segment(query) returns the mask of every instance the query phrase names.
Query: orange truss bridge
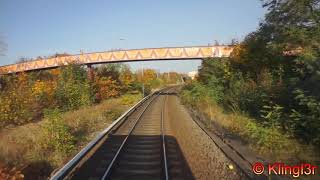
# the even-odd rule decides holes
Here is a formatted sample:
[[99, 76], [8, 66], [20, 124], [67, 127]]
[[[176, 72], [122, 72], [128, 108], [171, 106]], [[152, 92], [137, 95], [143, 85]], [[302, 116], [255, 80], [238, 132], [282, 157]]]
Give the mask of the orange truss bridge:
[[177, 47], [155, 48], [136, 49], [128, 50], [121, 50], [100, 52], [90, 53], [86, 53], [75, 55], [68, 55], [60, 57], [55, 57], [43, 59], [39, 59], [15, 64], [0, 66], [0, 74], [6, 74], [27, 71], [31, 71], [43, 69], [55, 68], [61, 66], [67, 65], [73, 63], [73, 64], [88, 65], [106, 63], [125, 62], [144, 61], [167, 60], [176, 60], [201, 59], [211, 57], [229, 57], [229, 56], [233, 49], [233, 46], [193, 46], [191, 47]]

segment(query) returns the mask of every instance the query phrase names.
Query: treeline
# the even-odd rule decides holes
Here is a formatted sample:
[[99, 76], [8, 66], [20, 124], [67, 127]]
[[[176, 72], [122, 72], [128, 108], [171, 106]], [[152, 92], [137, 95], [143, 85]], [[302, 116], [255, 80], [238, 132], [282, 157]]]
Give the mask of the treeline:
[[[205, 93], [211, 102], [217, 103], [221, 106], [228, 112], [241, 112], [248, 115], [256, 120], [257, 124], [265, 129], [281, 132], [281, 136], [299, 140], [301, 143], [316, 146], [319, 150], [320, 144], [320, 4], [319, 0], [274, 0], [270, 1], [264, 1], [263, 6], [268, 9], [266, 16], [259, 26], [258, 30], [247, 35], [243, 42], [237, 45], [230, 58], [214, 59], [205, 59], [199, 69], [198, 83], [193, 83], [186, 87], [185, 96], [189, 95], [189, 101], [196, 100], [198, 96], [203, 96]], [[262, 132], [254, 131], [256, 134], [251, 135], [256, 137], [264, 135], [275, 135]], [[256, 143], [260, 143], [258, 137]]]
[[21, 73], [13, 75], [5, 75], [0, 78], [0, 100], [1, 104], [0, 109], [0, 129], [9, 125], [13, 126], [20, 125], [33, 121], [40, 120], [43, 115], [44, 110], [49, 109], [59, 109], [59, 111], [66, 111], [78, 109], [79, 107], [101, 102], [106, 99], [119, 96], [126, 93], [141, 93], [143, 83], [146, 94], [150, 93], [151, 89], [162, 86], [167, 83], [176, 83], [180, 76], [176, 73], [171, 73], [171, 79], [168, 79], [165, 74], [161, 74], [152, 69], [146, 69], [143, 71], [132, 72], [128, 66], [123, 64], [110, 64], [98, 66], [94, 68], [94, 81], [92, 82], [88, 79], [87, 70], [79, 65], [71, 65], [50, 70], [43, 70], [35, 72]]

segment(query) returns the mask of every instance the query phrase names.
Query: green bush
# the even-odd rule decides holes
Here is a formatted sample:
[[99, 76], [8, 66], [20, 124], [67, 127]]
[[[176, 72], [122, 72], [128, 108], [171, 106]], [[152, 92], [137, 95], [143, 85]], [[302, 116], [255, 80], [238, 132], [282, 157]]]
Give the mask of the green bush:
[[[313, 149], [313, 146], [304, 146], [303, 143], [299, 144], [296, 140], [292, 138], [291, 134], [284, 132], [279, 122], [285, 119], [283, 109], [281, 106], [269, 102], [269, 106], [264, 106], [261, 111], [261, 119], [255, 119], [248, 117], [246, 113], [238, 112], [225, 112], [225, 108], [217, 106], [217, 102], [206, 94], [211, 90], [207, 86], [196, 83], [188, 84], [182, 89], [181, 96], [182, 102], [192, 108], [192, 109], [201, 111], [207, 117], [206, 121], [214, 121], [230, 132], [239, 136], [255, 151], [259, 154], [268, 156], [274, 160], [286, 160], [293, 158], [295, 161], [300, 158], [306, 160], [310, 160], [310, 157], [305, 157], [306, 154], [301, 154], [305, 149], [303, 148]], [[211, 111], [211, 107], [216, 107], [213, 113]], [[296, 160], [292, 157], [297, 155]], [[290, 120], [286, 122], [290, 125]], [[309, 151], [308, 156], [311, 154]]]
[[320, 101], [316, 99], [316, 97], [308, 95], [306, 95], [306, 93], [300, 89], [297, 89], [294, 91], [295, 97], [294, 99], [297, 104], [295, 109], [291, 109], [291, 112], [289, 116], [290, 130], [300, 138], [304, 139], [306, 142], [316, 144], [316, 145], [320, 146], [320, 122], [319, 124], [320, 116]]
[[88, 81], [86, 71], [82, 68], [79, 66], [73, 65], [69, 65], [71, 66], [64, 67], [59, 77], [58, 82], [56, 93], [56, 97], [58, 102], [59, 107], [63, 109], [64, 110], [70, 110], [77, 109], [82, 106], [91, 104], [92, 103], [94, 98], [93, 94], [94, 94], [90, 84]]
[[288, 136], [283, 134], [278, 128], [274, 127], [264, 127], [254, 122], [250, 121], [249, 120], [245, 126], [246, 130], [242, 132], [243, 135], [248, 138], [252, 142], [254, 142], [255, 149], [259, 151], [261, 153], [267, 153], [276, 154], [280, 152], [285, 150], [286, 148], [290, 146], [288, 139]]
[[137, 102], [138, 102], [139, 99], [141, 99], [141, 94], [135, 95], [137, 94], [133, 95], [135, 94], [126, 94], [122, 96], [121, 99], [121, 103], [124, 105], [132, 105]]
[[76, 144], [75, 138], [72, 133], [71, 128], [64, 122], [62, 118], [61, 113], [59, 110], [55, 109], [56, 110], [46, 110], [45, 113], [45, 122], [42, 129], [43, 133], [43, 139], [41, 143], [45, 150], [51, 151], [59, 153], [62, 157], [66, 157], [72, 153], [75, 149], [75, 142]]
[[276, 128], [280, 128], [282, 123], [283, 117], [283, 109], [285, 108], [277, 104], [276, 104], [268, 106], [268, 105], [263, 106], [263, 109], [261, 111], [261, 117], [266, 121], [262, 122], [266, 125], [264, 126], [270, 126]]

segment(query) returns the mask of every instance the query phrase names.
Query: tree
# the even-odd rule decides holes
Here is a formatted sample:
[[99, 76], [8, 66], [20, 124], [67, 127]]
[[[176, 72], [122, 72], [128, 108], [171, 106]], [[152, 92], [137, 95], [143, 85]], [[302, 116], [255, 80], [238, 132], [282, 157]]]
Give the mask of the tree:
[[236, 45], [229, 59], [211, 59], [211, 61], [204, 60], [199, 70], [199, 81], [209, 89], [214, 96], [217, 102], [228, 110], [237, 110], [245, 112], [256, 119], [265, 126], [281, 129], [290, 135], [302, 140], [307, 143], [315, 144], [320, 147], [320, 121], [320, 33], [320, 0], [268, 0], [263, 2], [268, 9], [265, 20], [260, 23], [258, 30], [247, 35], [241, 43]]
[[296, 50], [300, 49], [301, 51], [295, 58], [291, 59], [292, 65], [289, 67], [295, 71], [293, 71], [295, 77], [297, 78], [291, 86], [298, 86], [303, 89], [312, 91], [312, 94], [316, 94], [316, 92], [320, 87], [319, 83], [315, 83], [320, 80], [320, 0], [303, 0], [295, 1], [275, 0], [271, 1], [264, 1], [264, 6], [268, 8], [269, 12], [267, 13], [265, 22], [260, 25], [259, 33], [265, 37], [269, 49], [279, 54], [288, 50]]
[[109, 76], [110, 77], [101, 77], [97, 78], [96, 83], [97, 87], [98, 85], [98, 90], [99, 96], [103, 99], [107, 99], [113, 97], [118, 97], [120, 94], [121, 86], [113, 79]]
[[96, 97], [98, 101], [101, 99], [106, 99], [112, 97], [116, 97], [120, 95], [121, 91], [121, 78], [120, 76], [123, 65], [121, 64], [106, 64], [108, 65], [99, 66], [97, 69], [96, 74], [97, 78], [95, 78], [95, 84], [97, 91]]
[[119, 64], [111, 63], [113, 64], [102, 65], [98, 67], [96, 71], [97, 71], [97, 76], [102, 77], [111, 77], [111, 79], [116, 80], [118, 82], [120, 82], [119, 78], [122, 65], [123, 64]]
[[119, 78], [121, 82], [124, 89], [125, 90], [127, 90], [131, 89], [134, 82], [134, 76], [130, 69], [131, 68], [127, 65], [123, 65], [121, 69], [120, 77]]
[[29, 82], [29, 76], [25, 73], [21, 73], [10, 77], [6, 77], [7, 85], [4, 91], [0, 91], [0, 100], [1, 104], [0, 109], [0, 129], [10, 124], [19, 125], [30, 122], [35, 115], [36, 111], [34, 111], [35, 106], [35, 102], [33, 97], [31, 93], [31, 90]]
[[172, 84], [176, 83], [181, 80], [181, 75], [176, 72], [166, 72], [168, 73], [163, 73], [162, 75], [162, 79], [167, 83]]
[[91, 103], [93, 99], [93, 92], [90, 84], [87, 78], [87, 74], [85, 70], [81, 67], [77, 65], [69, 65], [67, 66], [62, 68], [61, 72], [59, 75], [57, 86], [55, 93], [59, 107], [63, 109], [64, 110], [69, 110], [76, 109], [82, 106], [91, 104]]
[[143, 69], [145, 70], [140, 70], [136, 73], [137, 75], [137, 79], [138, 81], [143, 83], [147, 85], [150, 85], [152, 80], [154, 80], [158, 77], [157, 76], [156, 70], [152, 69]]

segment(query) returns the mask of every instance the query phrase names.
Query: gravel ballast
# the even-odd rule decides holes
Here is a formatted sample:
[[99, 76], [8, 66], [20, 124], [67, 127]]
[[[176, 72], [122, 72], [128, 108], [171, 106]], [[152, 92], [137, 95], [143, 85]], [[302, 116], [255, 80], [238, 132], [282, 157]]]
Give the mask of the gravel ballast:
[[[230, 161], [214, 143], [210, 138], [193, 120], [184, 106], [180, 102], [179, 98], [176, 96], [168, 96], [166, 103], [165, 116], [165, 120], [166, 134], [170, 135], [175, 137], [187, 162], [190, 169], [195, 179], [243, 179], [240, 175], [241, 173], [236, 169], [234, 164]], [[231, 165], [235, 168], [231, 169], [227, 167]]]

